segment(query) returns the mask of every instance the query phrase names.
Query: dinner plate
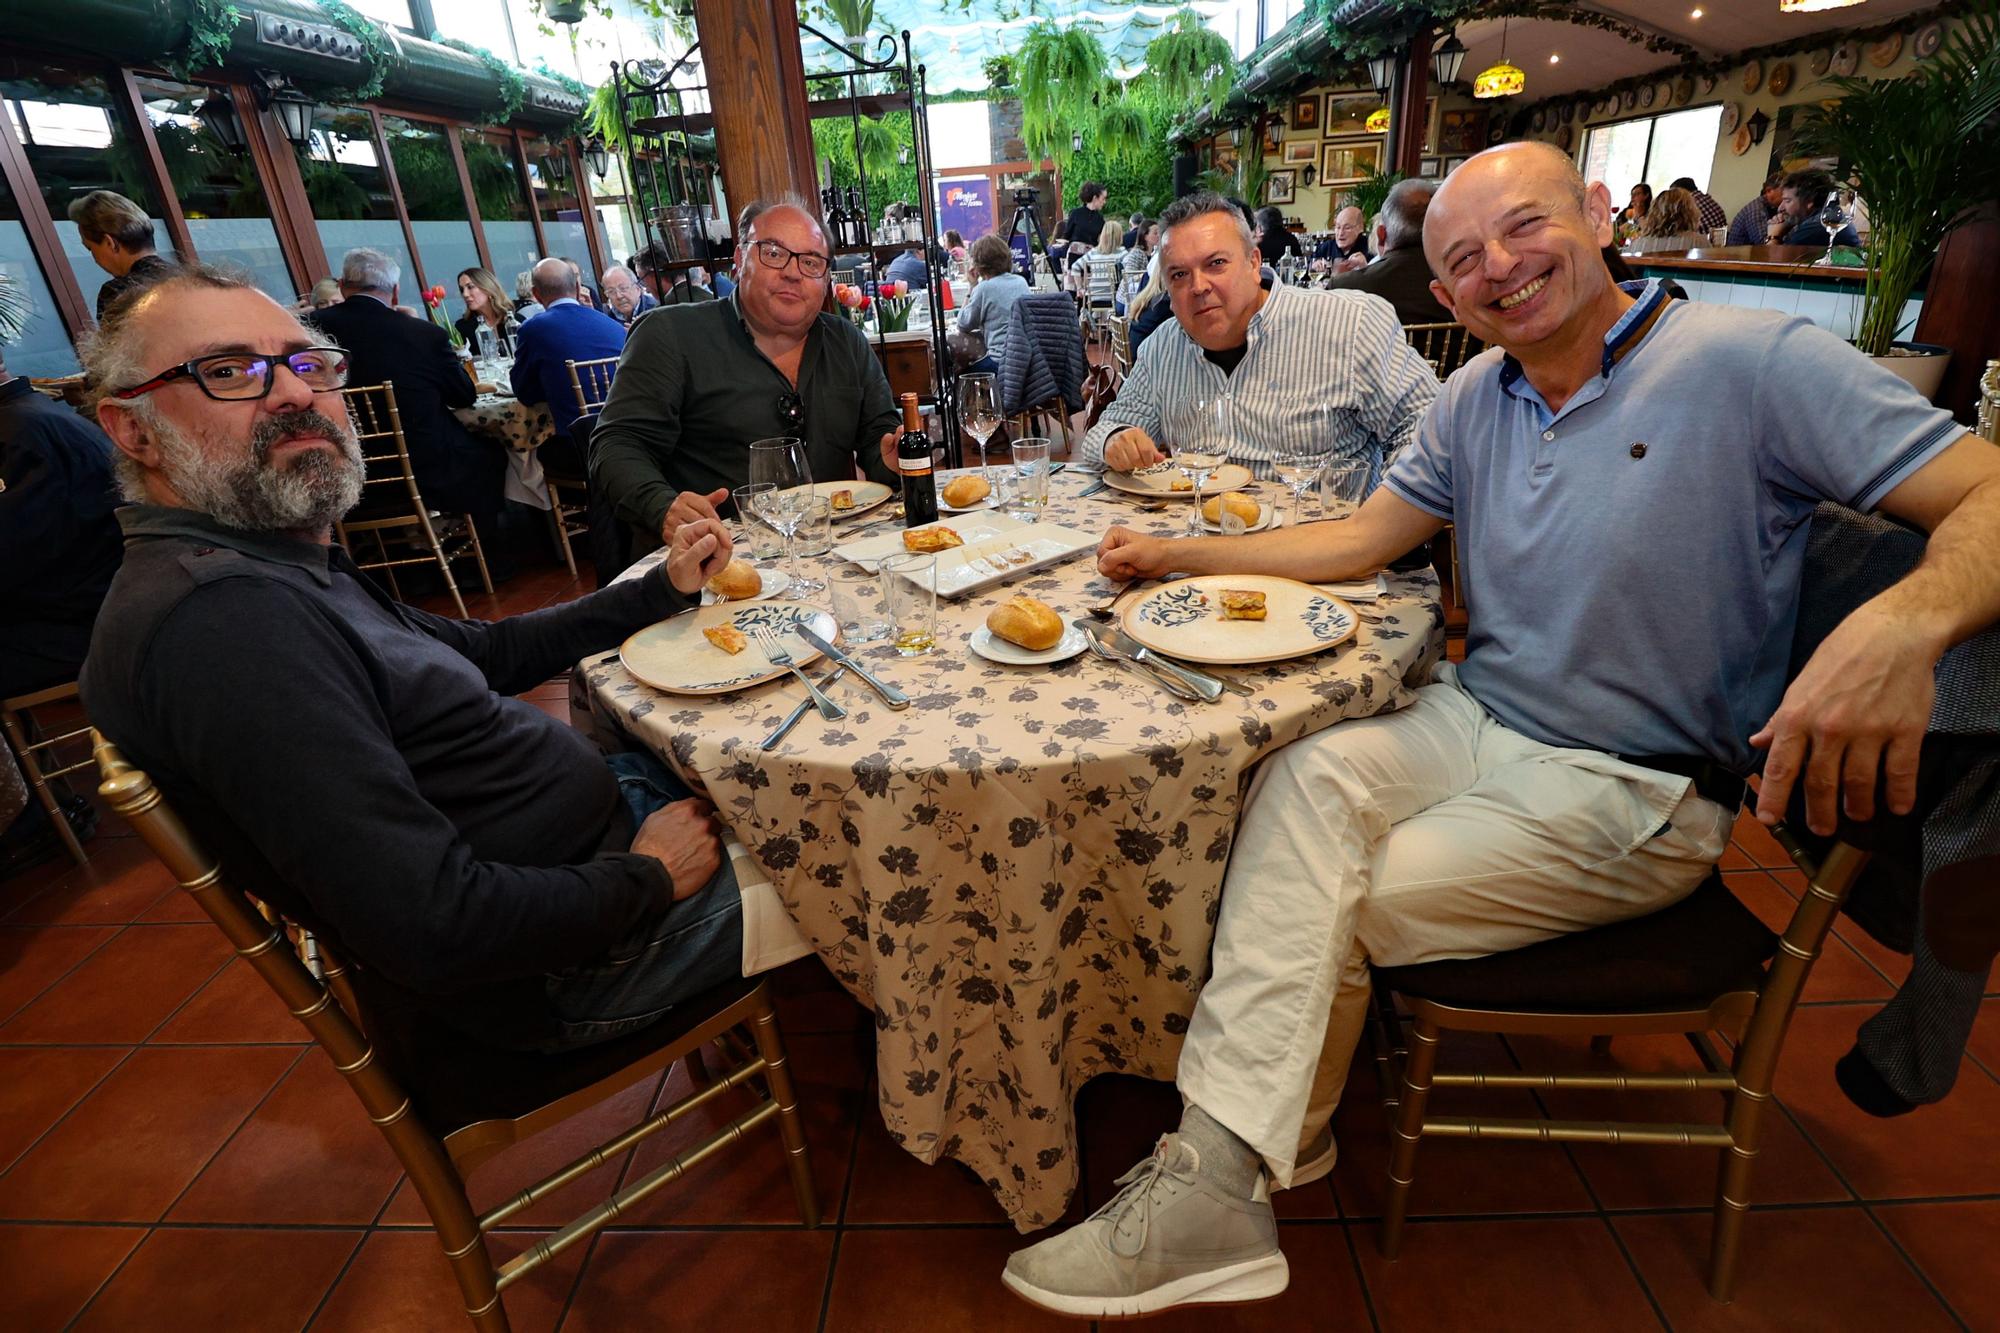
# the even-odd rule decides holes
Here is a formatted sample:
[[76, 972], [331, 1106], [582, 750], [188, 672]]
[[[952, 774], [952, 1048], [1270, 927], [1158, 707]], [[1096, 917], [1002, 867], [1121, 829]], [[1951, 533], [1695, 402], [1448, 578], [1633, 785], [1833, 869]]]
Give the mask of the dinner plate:
[[[826, 611], [802, 602], [774, 600], [761, 602], [735, 602], [703, 607], [671, 618], [635, 633], [620, 646], [620, 661], [634, 678], [656, 689], [675, 694], [718, 695], [747, 688], [789, 675], [788, 668], [772, 665], [753, 631], [762, 627], [780, 633], [782, 646], [802, 668], [817, 660], [822, 654], [788, 631], [802, 623], [830, 642], [838, 633], [837, 621]], [[710, 643], [702, 631], [723, 624], [733, 625], [750, 640], [742, 651], [732, 655]]]
[[[1266, 575], [1197, 576], [1170, 583], [1130, 602], [1123, 613], [1123, 629], [1136, 641], [1170, 657], [1203, 664], [1244, 665], [1279, 661], [1310, 655], [1341, 644], [1354, 634], [1360, 621], [1349, 605], [1302, 582]], [[1219, 595], [1224, 589], [1264, 592], [1268, 612], [1264, 621], [1224, 620]]]
[[[1245, 533], [1261, 531], [1281, 525], [1282, 519], [1275, 503], [1259, 500], [1259, 516], [1256, 522], [1245, 527]], [[1205, 531], [1218, 533], [1222, 531], [1219, 523], [1209, 520], [1205, 515], [1202, 521]]]
[[[964, 544], [937, 552], [937, 594], [942, 598], [957, 598], [992, 587], [1096, 549], [1100, 537], [1049, 523], [1032, 523], [991, 511], [972, 511], [935, 526], [950, 526]], [[884, 556], [904, 551], [903, 528], [834, 547], [832, 554], [867, 569], [876, 569]]]
[[1053, 646], [1044, 650], [1030, 650], [999, 637], [983, 625], [974, 630], [967, 640], [969, 648], [979, 656], [1004, 665], [1037, 665], [1057, 663], [1074, 657], [1086, 650], [1088, 639], [1084, 631], [1072, 625], [1067, 627], [1061, 639]]
[[[756, 570], [760, 577], [760, 588], [758, 592], [747, 598], [727, 599], [738, 603], [743, 603], [767, 600], [779, 596], [788, 591], [791, 585], [791, 578], [784, 570], [767, 568]], [[725, 600], [718, 597], [705, 585], [700, 596], [703, 606], [723, 604]]]
[[858, 480], [815, 482], [812, 488], [816, 494], [829, 497], [836, 491], [847, 490], [852, 492], [853, 508], [845, 510], [835, 509], [832, 514], [834, 522], [844, 522], [875, 509], [893, 497], [896, 493], [890, 486], [870, 480]]
[[[1171, 483], [1176, 479], [1187, 480], [1184, 474], [1169, 464], [1136, 473], [1106, 471], [1101, 475], [1109, 487], [1126, 493], [1166, 499], [1193, 499], [1193, 489], [1175, 490]], [[1228, 462], [1211, 474], [1201, 487], [1204, 497], [1223, 491], [1239, 489], [1253, 481], [1253, 474], [1244, 466]]]

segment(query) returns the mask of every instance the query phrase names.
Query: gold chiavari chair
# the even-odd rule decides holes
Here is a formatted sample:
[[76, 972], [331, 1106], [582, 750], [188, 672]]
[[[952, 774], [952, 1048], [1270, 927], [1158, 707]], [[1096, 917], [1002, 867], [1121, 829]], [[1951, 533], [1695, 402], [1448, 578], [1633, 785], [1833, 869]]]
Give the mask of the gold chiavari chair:
[[1125, 316], [1115, 316], [1108, 323], [1112, 361], [1114, 372], [1121, 383], [1124, 377], [1130, 370], [1132, 363], [1129, 318]]
[[68, 851], [79, 865], [86, 863], [88, 858], [49, 783], [70, 773], [92, 766], [88, 757], [59, 767], [50, 767], [46, 764], [63, 764], [58, 751], [67, 743], [90, 735], [88, 720], [73, 728], [45, 736], [33, 717], [36, 708], [79, 701], [78, 687], [74, 682], [0, 700], [0, 725], [19, 762], [22, 772]]
[[[413, 472], [391, 381], [377, 385], [352, 387], [341, 391], [362, 449], [366, 478], [361, 505], [337, 525], [338, 538], [361, 570], [383, 570], [395, 595], [401, 597], [395, 575], [396, 568], [435, 563], [440, 570], [461, 619], [468, 613], [451, 568], [451, 560], [469, 555], [475, 560], [484, 592], [492, 596], [493, 587], [477, 529], [470, 515], [442, 515], [431, 510], [423, 500]], [[373, 537], [378, 557], [366, 559], [356, 547], [354, 537], [364, 533]], [[402, 556], [391, 554], [392, 538], [400, 549], [414, 547], [421, 553]]]
[[[1781, 826], [1773, 832], [1809, 880], [1782, 937], [1777, 937], [1713, 875], [1681, 902], [1651, 915], [1484, 957], [1375, 969], [1374, 1053], [1392, 1145], [1381, 1249], [1391, 1260], [1400, 1252], [1419, 1142], [1424, 1136], [1506, 1141], [1682, 1146], [1721, 1149], [1711, 1240], [1709, 1291], [1718, 1302], [1730, 1300], [1753, 1169], [1788, 1023], [1836, 915], [1869, 856], [1852, 841], [1837, 842], [1817, 861]], [[1685, 1035], [1700, 1059], [1699, 1072], [1637, 1073], [1602, 1067], [1579, 1071], [1443, 1072], [1436, 1065], [1444, 1031], [1587, 1038], [1601, 1056], [1615, 1035]], [[1591, 1121], [1430, 1115], [1427, 1102], [1433, 1089], [1623, 1092], [1714, 1092], [1724, 1099], [1719, 1123]], [[1740, 1031], [1731, 1064], [1721, 1061], [1707, 1033]], [[1408, 1010], [1408, 1042], [1396, 999]]]
[[1440, 380], [1446, 379], [1484, 348], [1479, 340], [1471, 336], [1464, 326], [1453, 322], [1407, 324], [1402, 326], [1406, 339], [1434, 368]]
[[556, 537], [572, 576], [576, 573], [570, 540], [588, 534], [590, 437], [596, 418], [608, 399], [619, 357], [565, 361], [579, 414], [569, 433], [583, 471], [581, 475], [545, 468], [551, 505], [550, 514]]
[[[349, 969], [323, 939], [315, 941], [320, 976], [291, 947], [285, 915], [260, 907], [225, 880], [222, 867], [199, 846], [146, 773], [132, 766], [101, 734], [94, 742], [104, 795], [329, 1056], [399, 1160], [432, 1220], [475, 1330], [505, 1333], [511, 1328], [501, 1297], [506, 1289], [763, 1123], [776, 1120], [804, 1225], [818, 1226], [818, 1210], [804, 1135], [768, 986], [747, 978], [698, 995], [649, 1028], [594, 1048], [552, 1056], [478, 1050], [454, 1034], [418, 1022], [361, 968]], [[465, 1176], [497, 1153], [625, 1090], [679, 1060], [688, 1062], [693, 1091], [482, 1214], [474, 1213]], [[747, 1086], [755, 1096], [751, 1107], [708, 1136], [506, 1262], [495, 1265], [486, 1241], [493, 1229], [677, 1121]], [[714, 1041], [731, 1064], [711, 1072], [699, 1057], [699, 1047]]]

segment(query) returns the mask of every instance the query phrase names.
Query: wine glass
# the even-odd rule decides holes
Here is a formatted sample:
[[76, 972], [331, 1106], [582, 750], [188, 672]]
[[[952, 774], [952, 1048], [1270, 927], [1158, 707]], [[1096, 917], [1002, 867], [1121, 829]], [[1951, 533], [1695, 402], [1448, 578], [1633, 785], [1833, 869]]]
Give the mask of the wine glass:
[[1849, 222], [1849, 213], [1842, 195], [1849, 193], [1836, 187], [1829, 195], [1817, 217], [1827, 235], [1827, 254], [1821, 262], [1832, 267], [1836, 239], [1840, 231]]
[[1306, 492], [1329, 458], [1323, 442], [1328, 437], [1318, 427], [1319, 416], [1315, 415], [1313, 428], [1308, 434], [1281, 441], [1274, 453], [1273, 470], [1277, 478], [1290, 490], [1293, 501], [1293, 523], [1305, 522], [1304, 504]]
[[989, 373], [978, 372], [961, 375], [958, 380], [962, 423], [977, 442], [983, 471], [990, 472], [986, 458], [988, 441], [1000, 428], [999, 402], [995, 376]]
[[799, 569], [796, 535], [816, 496], [803, 442], [795, 437], [778, 437], [754, 441], [750, 447], [750, 483], [767, 483], [773, 488], [757, 497], [760, 516], [786, 537], [787, 569], [793, 595], [808, 595], [824, 590], [824, 581], [803, 575]]
[[1175, 415], [1172, 462], [1193, 482], [1194, 502], [1188, 525], [1188, 535], [1203, 536], [1202, 486], [1214, 472], [1228, 461], [1223, 421], [1226, 405], [1225, 396], [1197, 394]]

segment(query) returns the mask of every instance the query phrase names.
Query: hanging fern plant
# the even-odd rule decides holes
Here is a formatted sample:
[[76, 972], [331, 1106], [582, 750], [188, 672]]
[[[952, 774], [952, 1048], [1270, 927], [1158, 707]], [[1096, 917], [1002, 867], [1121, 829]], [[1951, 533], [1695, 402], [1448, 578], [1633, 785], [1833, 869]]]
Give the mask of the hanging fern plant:
[[1032, 158], [1050, 157], [1060, 166], [1066, 166], [1073, 152], [1073, 134], [1096, 121], [1093, 99], [1111, 78], [1110, 60], [1097, 36], [1095, 25], [1083, 22], [1062, 26], [1043, 19], [1026, 30], [1015, 64], [1022, 106], [1022, 138]]
[[1153, 138], [1153, 127], [1149, 118], [1138, 102], [1128, 97], [1107, 92], [1102, 101], [1092, 128], [1092, 135], [1100, 151], [1113, 160], [1135, 166], [1148, 152]]
[[1186, 108], [1206, 102], [1211, 115], [1218, 114], [1234, 86], [1236, 63], [1228, 41], [1207, 26], [1201, 15], [1190, 9], [1182, 9], [1173, 16], [1166, 29], [1146, 46], [1144, 60], [1161, 96]]
[[220, 67], [230, 47], [234, 33], [245, 15], [231, 0], [192, 0], [189, 9], [189, 25], [186, 43], [177, 54], [164, 61], [165, 67], [178, 79], [187, 80], [195, 71]]

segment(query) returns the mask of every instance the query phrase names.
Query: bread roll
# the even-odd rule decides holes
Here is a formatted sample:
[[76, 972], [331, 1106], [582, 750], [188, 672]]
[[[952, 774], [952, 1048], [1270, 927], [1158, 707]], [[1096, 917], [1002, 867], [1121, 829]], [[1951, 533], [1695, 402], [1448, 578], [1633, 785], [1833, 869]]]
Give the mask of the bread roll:
[[1220, 524], [1224, 510], [1241, 518], [1246, 525], [1254, 525], [1259, 521], [1262, 511], [1257, 501], [1238, 492], [1231, 491], [1207, 500], [1203, 503], [1203, 517], [1210, 523]]
[[964, 545], [962, 539], [953, 529], [943, 526], [905, 530], [903, 536], [903, 542], [907, 550], [915, 552], [935, 552]]
[[723, 569], [707, 581], [707, 588], [721, 600], [742, 600], [754, 597], [762, 590], [762, 577], [747, 561], [732, 558]]
[[955, 508], [966, 508], [987, 498], [991, 492], [991, 487], [985, 478], [975, 474], [968, 474], [956, 478], [943, 487], [941, 496], [944, 501]]
[[1032, 651], [1039, 651], [1054, 647], [1063, 636], [1064, 626], [1059, 616], [1047, 604], [1024, 594], [1017, 594], [994, 608], [987, 618], [986, 626], [994, 635]]

